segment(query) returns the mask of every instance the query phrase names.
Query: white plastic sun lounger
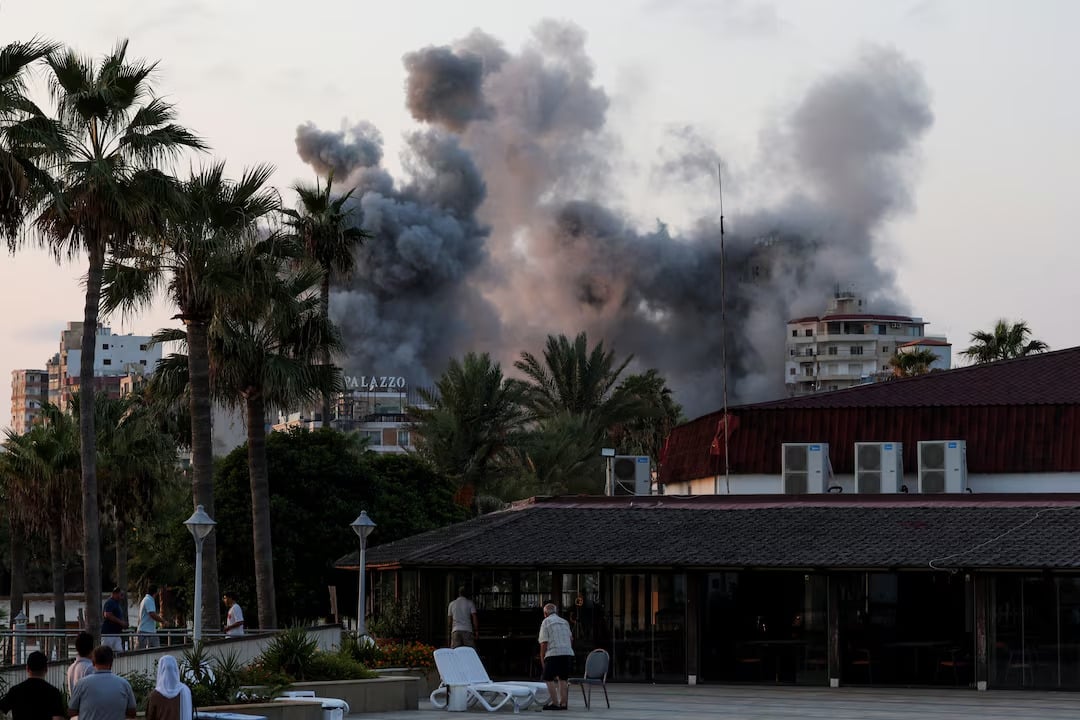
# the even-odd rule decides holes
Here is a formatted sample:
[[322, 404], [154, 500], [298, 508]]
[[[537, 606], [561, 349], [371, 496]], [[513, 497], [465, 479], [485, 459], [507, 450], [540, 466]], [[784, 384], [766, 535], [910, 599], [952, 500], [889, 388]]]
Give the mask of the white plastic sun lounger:
[[[465, 667], [466, 676], [471, 682], [480, 683], [492, 683], [481, 659], [473, 647], [461, 646], [452, 651], [461, 657], [460, 662]], [[541, 705], [549, 701], [549, 693], [547, 684], [543, 682], [517, 681], [500, 681], [500, 684], [519, 685], [529, 688], [535, 697], [534, 702]]]
[[442, 648], [434, 651], [434, 659], [443, 684], [430, 694], [430, 701], [434, 707], [456, 710], [463, 710], [473, 704], [478, 704], [489, 712], [497, 711], [508, 703], [512, 703], [515, 712], [536, 702], [536, 698], [532, 690], [522, 685], [498, 683], [480, 683], [470, 682], [462, 657], [449, 648]]

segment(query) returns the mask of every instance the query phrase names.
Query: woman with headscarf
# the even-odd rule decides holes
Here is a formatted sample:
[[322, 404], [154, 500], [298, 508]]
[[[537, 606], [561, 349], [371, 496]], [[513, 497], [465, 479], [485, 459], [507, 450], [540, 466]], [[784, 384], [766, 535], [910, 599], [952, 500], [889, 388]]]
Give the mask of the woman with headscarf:
[[171, 656], [163, 656], [158, 662], [156, 686], [149, 697], [145, 716], [146, 720], [191, 720], [193, 716], [193, 707], [190, 689], [181, 682], [177, 660]]

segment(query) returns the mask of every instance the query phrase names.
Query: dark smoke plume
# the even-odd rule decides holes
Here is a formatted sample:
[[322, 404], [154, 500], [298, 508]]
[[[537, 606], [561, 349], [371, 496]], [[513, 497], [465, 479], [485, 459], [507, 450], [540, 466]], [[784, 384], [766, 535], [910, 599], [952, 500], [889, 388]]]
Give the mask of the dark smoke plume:
[[[351, 345], [348, 365], [358, 372], [407, 374], [414, 385], [432, 380], [450, 357], [469, 350], [488, 351], [508, 362], [525, 349], [538, 350], [547, 334], [586, 331], [622, 352], [635, 354], [639, 366], [661, 369], [689, 414], [714, 410], [719, 403], [721, 345], [718, 222], [714, 213], [675, 236], [662, 224], [643, 229], [617, 207], [620, 191], [611, 169], [620, 147], [605, 128], [609, 97], [596, 83], [581, 29], [547, 20], [518, 53], [507, 52], [496, 39], [477, 31], [452, 46], [431, 47], [406, 56], [408, 108], [429, 130], [408, 135], [403, 185], [379, 166], [381, 141], [370, 126], [329, 134], [304, 125], [298, 130], [297, 149], [318, 172], [336, 171], [357, 187], [358, 219], [378, 236], [359, 251], [354, 279], [336, 291], [331, 306]], [[735, 217], [738, 232], [727, 235], [728, 348], [735, 401], [767, 399], [783, 394], [784, 322], [792, 316], [820, 313], [835, 287], [857, 285], [879, 310], [901, 310], [891, 272], [875, 261], [875, 239], [885, 221], [910, 206], [910, 180], [918, 141], [933, 121], [921, 75], [897, 52], [873, 48], [848, 69], [822, 79], [761, 135], [761, 162], [735, 172], [766, 189], [755, 209]], [[718, 154], [692, 126], [675, 134], [655, 172], [682, 181], [714, 173]]]

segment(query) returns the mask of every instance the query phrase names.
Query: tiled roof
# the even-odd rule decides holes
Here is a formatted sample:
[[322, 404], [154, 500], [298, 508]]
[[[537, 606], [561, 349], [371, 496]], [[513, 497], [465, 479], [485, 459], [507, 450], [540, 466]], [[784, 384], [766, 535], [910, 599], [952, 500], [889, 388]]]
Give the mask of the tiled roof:
[[[368, 550], [369, 566], [436, 567], [672, 567], [695, 568], [740, 567], [807, 568], [1006, 568], [1080, 569], [1080, 495], [1032, 497], [986, 496], [907, 496], [864, 498], [853, 496], [766, 496], [675, 498], [670, 497], [537, 499], [500, 512]], [[341, 567], [355, 567], [355, 554], [338, 562]]]
[[943, 347], [951, 347], [952, 344], [947, 341], [933, 338], [924, 338], [904, 343], [902, 343], [897, 347], [920, 347], [924, 346]]
[[909, 378], [901, 378], [844, 389], [746, 406], [750, 408], [873, 407], [877, 408], [923, 406], [1080, 404], [1080, 347], [1013, 359], [947, 370]]

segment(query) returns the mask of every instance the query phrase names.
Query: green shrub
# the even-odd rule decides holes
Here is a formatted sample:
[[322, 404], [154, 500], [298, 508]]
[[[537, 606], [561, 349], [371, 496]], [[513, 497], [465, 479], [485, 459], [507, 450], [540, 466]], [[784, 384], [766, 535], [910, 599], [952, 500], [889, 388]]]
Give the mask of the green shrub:
[[304, 628], [295, 627], [288, 629], [272, 638], [258, 659], [264, 668], [271, 673], [281, 673], [295, 680], [310, 680], [313, 660], [318, 652], [318, 642], [309, 635]]
[[330, 653], [322, 652], [318, 653], [313, 657], [310, 669], [310, 680], [327, 681], [378, 678], [378, 674], [368, 669], [349, 654], [339, 651]]
[[128, 681], [132, 688], [137, 704], [137, 710], [144, 711], [150, 694], [155, 688], [157, 680], [148, 673], [136, 671], [121, 675]]

